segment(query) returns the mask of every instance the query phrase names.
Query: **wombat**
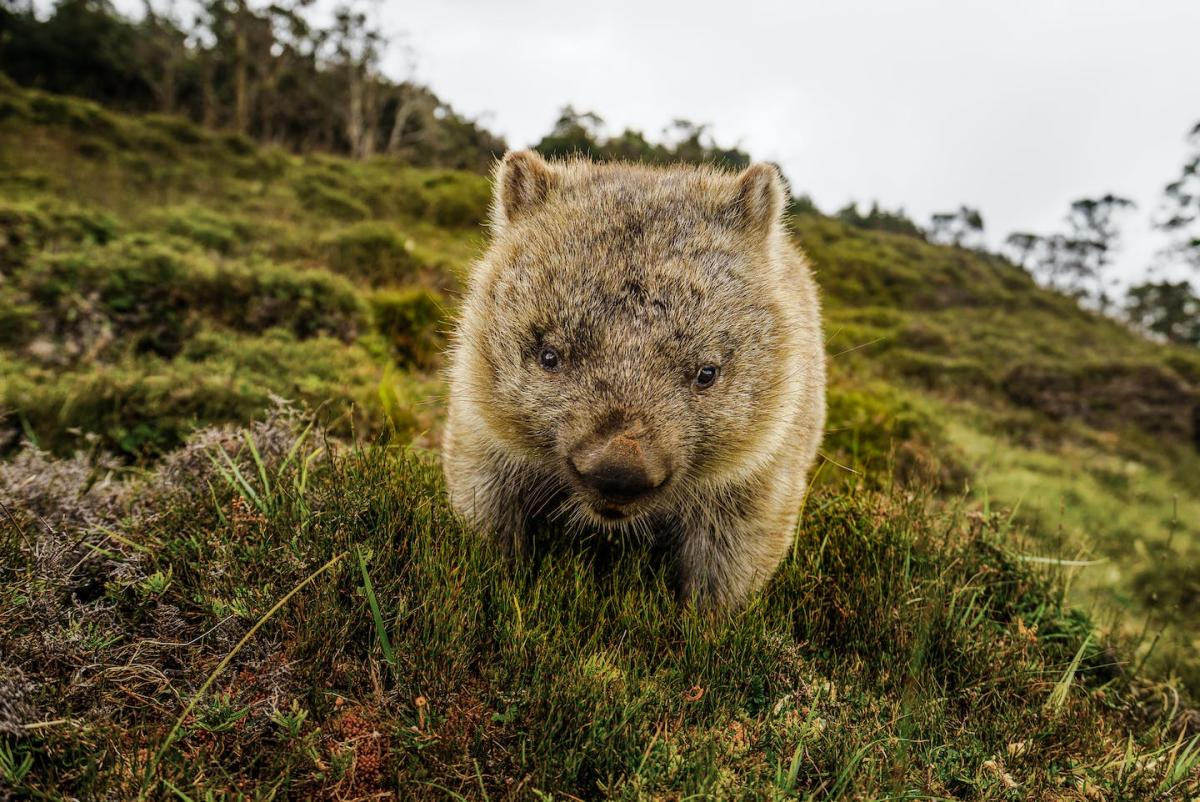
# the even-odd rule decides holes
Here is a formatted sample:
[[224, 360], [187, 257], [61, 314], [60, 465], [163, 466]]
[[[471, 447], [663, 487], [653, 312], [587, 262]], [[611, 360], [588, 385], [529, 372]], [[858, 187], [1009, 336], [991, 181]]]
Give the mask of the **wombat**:
[[491, 246], [473, 270], [450, 350], [450, 403], [442, 453], [451, 502], [460, 514], [518, 556], [527, 549], [531, 523], [546, 516], [568, 524], [654, 535], [670, 554], [681, 599], [706, 608], [736, 604], [768, 580], [790, 547], [826, 418], [824, 349], [817, 292], [805, 258], [789, 241], [781, 219], [785, 193], [777, 170], [759, 163], [736, 175], [705, 167], [655, 168], [631, 164], [549, 163], [533, 152], [512, 152], [496, 167]]

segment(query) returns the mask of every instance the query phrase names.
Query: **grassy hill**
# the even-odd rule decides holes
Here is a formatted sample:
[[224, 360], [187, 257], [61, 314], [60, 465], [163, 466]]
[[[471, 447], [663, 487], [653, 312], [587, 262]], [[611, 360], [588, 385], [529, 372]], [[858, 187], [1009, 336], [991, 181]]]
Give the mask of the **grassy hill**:
[[763, 596], [732, 617], [708, 620], [676, 607], [652, 556], [634, 544], [539, 542], [535, 564], [514, 573], [448, 512], [435, 460], [441, 417], [439, 352], [463, 275], [484, 244], [489, 185], [478, 175], [278, 152], [165, 117], [121, 117], [89, 103], [0, 85], [0, 713], [0, 797], [359, 798], [400, 786], [406, 798], [1069, 798], [1181, 799], [1200, 790], [1200, 719], [1186, 701], [1200, 690], [1200, 463], [1196, 440], [1200, 354], [1152, 344], [1048, 291], [1003, 259], [804, 214], [789, 222], [814, 261], [825, 297], [831, 372], [829, 433], [795, 553]]

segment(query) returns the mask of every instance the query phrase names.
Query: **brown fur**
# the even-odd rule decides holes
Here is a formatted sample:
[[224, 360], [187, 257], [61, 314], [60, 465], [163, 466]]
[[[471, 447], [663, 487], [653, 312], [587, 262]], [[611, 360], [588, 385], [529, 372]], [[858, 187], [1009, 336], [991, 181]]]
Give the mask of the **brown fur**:
[[[650, 534], [666, 540], [683, 597], [705, 606], [735, 604], [770, 577], [789, 547], [825, 422], [824, 351], [816, 289], [804, 256], [789, 242], [780, 219], [783, 193], [775, 168], [756, 164], [737, 176], [701, 167], [652, 168], [625, 164], [547, 163], [534, 153], [509, 153], [497, 170], [492, 245], [473, 272], [450, 355], [450, 410], [442, 452], [452, 503], [462, 515], [518, 554], [524, 548], [531, 520], [546, 515], [574, 524]], [[629, 436], [654, 457], [657, 471], [670, 477], [660, 490], [625, 507], [618, 522], [602, 516], [602, 502], [568, 465], [568, 455], [613, 423], [633, 421]], [[715, 385], [700, 391], [692, 383], [699, 367], [712, 364], [720, 367]], [[547, 345], [561, 353], [561, 370], [548, 373], [538, 360]]]

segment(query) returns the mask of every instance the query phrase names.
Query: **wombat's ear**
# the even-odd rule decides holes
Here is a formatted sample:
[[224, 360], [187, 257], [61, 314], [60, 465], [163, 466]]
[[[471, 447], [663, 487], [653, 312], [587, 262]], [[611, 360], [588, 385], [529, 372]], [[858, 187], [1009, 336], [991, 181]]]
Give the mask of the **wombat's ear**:
[[744, 230], [765, 236], [778, 221], [784, 205], [784, 192], [781, 178], [776, 167], [766, 163], [757, 163], [745, 169], [737, 178], [737, 194], [734, 207], [734, 211], [739, 223]]
[[543, 202], [557, 182], [557, 175], [541, 156], [533, 151], [526, 150], [507, 153], [497, 167], [495, 173], [495, 197], [492, 214], [494, 227], [500, 228], [520, 217]]

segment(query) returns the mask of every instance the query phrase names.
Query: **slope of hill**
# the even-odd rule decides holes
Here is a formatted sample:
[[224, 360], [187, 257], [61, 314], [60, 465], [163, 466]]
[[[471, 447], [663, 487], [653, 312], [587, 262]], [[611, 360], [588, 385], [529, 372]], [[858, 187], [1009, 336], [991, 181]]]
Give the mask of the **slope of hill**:
[[133, 118], [0, 82], [0, 779], [22, 795], [204, 798], [206, 793], [353, 798], [401, 783], [415, 796], [682, 798], [700, 792], [724, 798], [800, 795], [977, 798], [1172, 798], [1196, 792], [1200, 758], [1184, 696], [1200, 689], [1200, 462], [1195, 447], [1200, 356], [1155, 345], [1038, 287], [1020, 270], [997, 258], [803, 215], [790, 222], [816, 264], [826, 300], [832, 387], [824, 462], [796, 552], [763, 598], [729, 620], [707, 621], [677, 610], [639, 547], [543, 542], [537, 570], [511, 573], [456, 523], [443, 502], [434, 456], [441, 412], [438, 352], [462, 277], [483, 244], [489, 185], [479, 175], [277, 152], [164, 117]]

